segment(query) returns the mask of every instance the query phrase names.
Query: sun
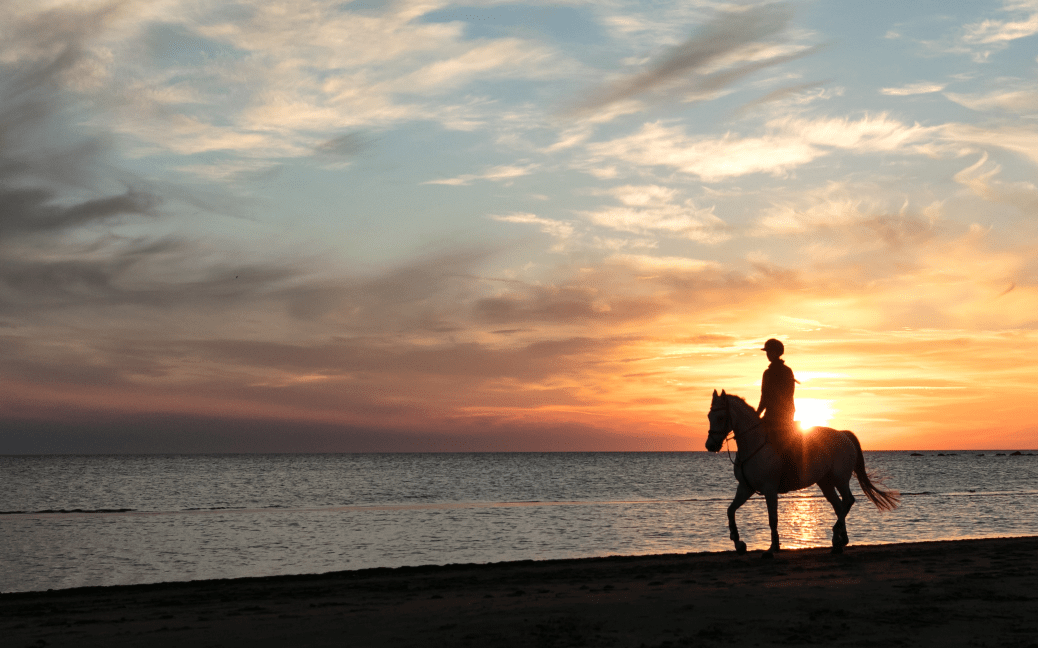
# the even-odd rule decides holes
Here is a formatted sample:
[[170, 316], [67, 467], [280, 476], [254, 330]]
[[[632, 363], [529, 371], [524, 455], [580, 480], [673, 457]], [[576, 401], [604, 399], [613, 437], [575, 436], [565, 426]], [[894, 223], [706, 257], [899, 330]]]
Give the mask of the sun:
[[816, 426], [823, 426], [827, 425], [834, 415], [833, 400], [805, 398], [806, 399], [796, 399], [795, 404], [796, 409], [795, 416], [795, 420], [799, 422], [802, 429], [806, 429]]

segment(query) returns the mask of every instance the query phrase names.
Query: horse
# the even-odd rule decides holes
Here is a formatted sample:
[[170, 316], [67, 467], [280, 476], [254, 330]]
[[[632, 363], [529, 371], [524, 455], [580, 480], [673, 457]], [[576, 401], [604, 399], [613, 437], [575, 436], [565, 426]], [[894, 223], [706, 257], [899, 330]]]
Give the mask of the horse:
[[738, 554], [746, 553], [746, 544], [740, 540], [734, 513], [755, 493], [764, 494], [767, 505], [772, 544], [763, 557], [771, 557], [780, 547], [777, 525], [777, 494], [802, 489], [817, 484], [836, 513], [837, 521], [832, 528], [832, 553], [840, 553], [849, 542], [844, 521], [855, 501], [849, 486], [852, 473], [856, 476], [864, 495], [881, 510], [888, 511], [897, 507], [900, 499], [899, 491], [881, 489], [866, 471], [860, 442], [854, 433], [825, 427], [815, 427], [804, 432], [802, 456], [798, 471], [790, 475], [774, 442], [769, 442], [767, 427], [752, 406], [740, 397], [714, 390], [712, 404], [708, 416], [710, 424], [706, 447], [711, 452], [718, 452], [732, 431], [738, 446], [733, 470], [738, 483], [735, 496], [727, 511], [731, 539]]

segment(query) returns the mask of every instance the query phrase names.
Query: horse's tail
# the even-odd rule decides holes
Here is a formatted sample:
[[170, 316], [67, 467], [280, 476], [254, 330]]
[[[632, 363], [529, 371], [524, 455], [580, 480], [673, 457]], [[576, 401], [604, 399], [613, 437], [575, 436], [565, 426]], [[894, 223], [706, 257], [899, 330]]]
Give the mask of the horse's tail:
[[859, 440], [853, 432], [845, 431], [844, 433], [853, 441], [857, 453], [854, 473], [864, 494], [871, 501], [881, 510], [893, 510], [898, 506], [900, 499], [900, 493], [896, 490], [884, 490], [872, 482], [873, 478], [882, 485], [882, 479], [877, 476], [871, 477], [866, 471], [863, 452]]

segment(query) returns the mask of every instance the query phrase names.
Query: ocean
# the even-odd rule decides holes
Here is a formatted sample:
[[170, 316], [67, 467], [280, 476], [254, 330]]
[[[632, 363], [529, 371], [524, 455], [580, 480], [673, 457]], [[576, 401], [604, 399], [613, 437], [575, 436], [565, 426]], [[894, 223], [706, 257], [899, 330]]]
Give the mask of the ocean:
[[[736, 486], [728, 456], [724, 453], [568, 453], [66, 456], [0, 456], [0, 588], [1, 592], [336, 571], [376, 567], [731, 550], [725, 513]], [[867, 468], [903, 494], [901, 507], [892, 512], [879, 512], [851, 482], [858, 502], [847, 519], [851, 545], [1027, 535], [1038, 533], [1038, 454], [1006, 451], [933, 451], [914, 456], [907, 452], [865, 452]], [[816, 487], [780, 497], [780, 535], [785, 548], [829, 546], [834, 514]], [[757, 495], [738, 511], [739, 531], [751, 550], [767, 548], [769, 537], [764, 499]]]

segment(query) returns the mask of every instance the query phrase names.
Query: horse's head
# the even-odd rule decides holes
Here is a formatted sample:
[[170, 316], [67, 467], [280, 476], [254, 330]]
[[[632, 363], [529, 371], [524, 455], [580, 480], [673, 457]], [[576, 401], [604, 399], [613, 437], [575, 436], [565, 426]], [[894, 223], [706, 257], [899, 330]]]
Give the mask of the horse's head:
[[723, 390], [720, 395], [714, 389], [712, 404], [708, 416], [710, 426], [706, 443], [706, 449], [711, 452], [718, 452], [729, 432], [733, 431], [733, 424], [727, 396]]

